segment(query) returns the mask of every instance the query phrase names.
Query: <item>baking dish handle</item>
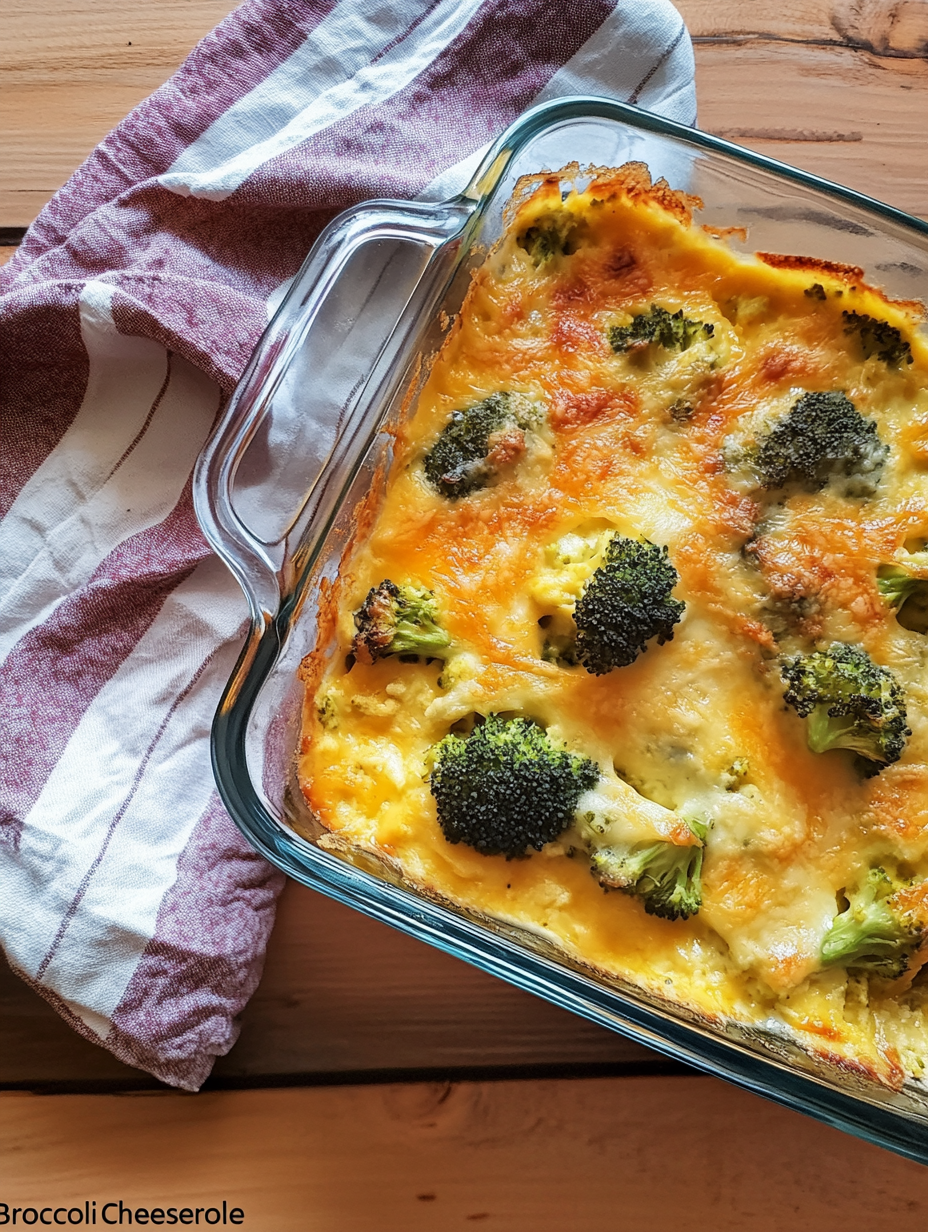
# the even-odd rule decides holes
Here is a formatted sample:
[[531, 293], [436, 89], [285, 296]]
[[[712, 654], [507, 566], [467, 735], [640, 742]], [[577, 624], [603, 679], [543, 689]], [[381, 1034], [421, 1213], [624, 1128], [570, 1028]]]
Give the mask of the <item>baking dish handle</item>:
[[[363, 402], [387, 345], [402, 319], [434, 310], [453, 270], [475, 215], [475, 203], [462, 198], [441, 204], [389, 201], [371, 201], [342, 213], [321, 233], [257, 345], [237, 387], [199, 457], [194, 475], [194, 504], [198, 520], [208, 542], [237, 578], [249, 602], [254, 632], [260, 635], [278, 610], [286, 589], [287, 535], [261, 535], [236, 506], [235, 485], [244, 457], [268, 418], [291, 365], [305, 352], [311, 336], [350, 261], [365, 247], [379, 240], [412, 247], [417, 259], [402, 264], [407, 285], [390, 288], [400, 311], [385, 321], [384, 336], [370, 368], [363, 370], [351, 391], [350, 406], [341, 407], [335, 423], [317, 425], [312, 405], [299, 407], [299, 418], [325, 439], [301, 475], [302, 495], [294, 499], [299, 508], [286, 511], [290, 527], [303, 509], [324, 465], [351, 415], [351, 408]], [[281, 499], [271, 479], [266, 479], [256, 498]], [[307, 380], [302, 388], [319, 386]]]

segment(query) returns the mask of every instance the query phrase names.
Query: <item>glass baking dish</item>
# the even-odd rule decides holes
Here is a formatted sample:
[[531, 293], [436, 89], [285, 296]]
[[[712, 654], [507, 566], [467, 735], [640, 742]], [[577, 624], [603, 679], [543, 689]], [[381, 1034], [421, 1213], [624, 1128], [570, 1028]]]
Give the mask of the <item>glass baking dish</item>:
[[341, 858], [312, 841], [320, 833], [294, 781], [302, 691], [297, 675], [301, 659], [326, 638], [325, 597], [358, 528], [359, 514], [375, 505], [391, 455], [391, 424], [407, 412], [467, 288], [470, 271], [502, 233], [505, 208], [520, 176], [574, 162], [611, 168], [633, 159], [704, 201], [699, 222], [747, 232], [728, 241], [739, 250], [796, 253], [866, 268], [868, 278], [894, 297], [917, 300], [928, 292], [928, 224], [859, 194], [626, 104], [591, 97], [547, 102], [528, 112], [491, 147], [463, 193], [443, 203], [371, 201], [341, 214], [321, 234], [258, 345], [238, 389], [202, 454], [195, 477], [196, 510], [206, 537], [240, 582], [249, 603], [252, 628], [216, 714], [212, 740], [214, 771], [225, 804], [249, 841], [272, 862], [299, 881], [532, 992], [666, 1054], [922, 1162], [928, 1162], [928, 1086], [910, 1080], [898, 1091], [803, 1051], [775, 1021], [762, 1028], [708, 1020], [685, 1008], [585, 970], [527, 932], [427, 898], [370, 857]]

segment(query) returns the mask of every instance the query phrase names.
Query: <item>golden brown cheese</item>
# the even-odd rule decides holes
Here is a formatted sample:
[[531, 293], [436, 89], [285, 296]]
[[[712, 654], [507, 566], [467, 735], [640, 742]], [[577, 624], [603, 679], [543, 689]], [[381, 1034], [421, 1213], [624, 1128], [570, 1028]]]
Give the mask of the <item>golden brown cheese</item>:
[[[783, 1023], [808, 1047], [895, 1083], [922, 1072], [928, 1041], [922, 985], [896, 989], [819, 960], [846, 887], [882, 861], [903, 862], [914, 885], [928, 876], [928, 638], [900, 624], [876, 588], [876, 570], [928, 535], [928, 358], [912, 306], [891, 303], [862, 282], [862, 271], [807, 259], [736, 255], [721, 233], [693, 225], [689, 202], [632, 165], [562, 199], [560, 177], [541, 178], [514, 208], [507, 234], [475, 274], [463, 308], [396, 443], [394, 463], [372, 531], [342, 568], [335, 654], [325, 672], [308, 671], [299, 780], [314, 815], [342, 846], [386, 855], [414, 887], [541, 934], [573, 958], [716, 1017]], [[445, 841], [429, 786], [430, 750], [455, 724], [473, 714], [529, 714], [565, 747], [595, 761], [632, 837], [658, 837], [687, 814], [707, 821], [702, 910], [687, 920], [651, 917], [634, 896], [605, 892], [566, 840], [512, 861]], [[550, 544], [591, 523], [668, 547], [686, 609], [672, 639], [602, 677], [542, 659], [539, 619], [557, 605], [539, 581]], [[809, 751], [805, 723], [785, 705], [777, 655], [837, 641], [860, 645], [903, 683], [911, 735], [900, 760], [871, 778], [860, 776], [849, 753]], [[829, 487], [770, 503], [738, 472], [738, 439], [814, 390], [843, 390], [890, 447], [882, 481], [871, 499], [850, 499]], [[452, 414], [501, 390], [523, 395], [545, 409], [547, 424], [527, 451], [518, 433], [497, 441], [500, 481], [452, 501], [427, 482], [421, 461]], [[353, 657], [354, 611], [383, 579], [431, 588], [456, 652], [447, 663]], [[654, 304], [713, 326], [712, 337], [661, 358], [612, 350], [607, 332]], [[868, 314], [902, 331], [914, 359], [895, 368], [860, 353], [841, 313]], [[518, 238], [553, 215], [574, 225], [568, 252], [537, 262]]]

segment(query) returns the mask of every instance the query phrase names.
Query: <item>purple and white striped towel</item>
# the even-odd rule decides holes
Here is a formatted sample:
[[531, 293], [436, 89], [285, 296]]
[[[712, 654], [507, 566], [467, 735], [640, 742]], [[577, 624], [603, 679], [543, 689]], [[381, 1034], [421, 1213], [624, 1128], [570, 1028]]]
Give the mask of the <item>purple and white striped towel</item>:
[[212, 713], [244, 632], [245, 602], [198, 532], [191, 505], [191, 471], [198, 451], [278, 300], [320, 229], [341, 209], [372, 196], [443, 198], [463, 187], [486, 144], [535, 100], [579, 93], [610, 95], [694, 123], [693, 54], [683, 22], [666, 0], [248, 0], [197, 47], [176, 75], [111, 134], [43, 211], [0, 279], [0, 317], [3, 441], [0, 478], [0, 942], [11, 965], [85, 1036], [171, 1084], [195, 1090], [236, 1037], [235, 1019], [257, 982], [282, 878], [246, 846], [217, 799], [209, 769], [208, 736]]

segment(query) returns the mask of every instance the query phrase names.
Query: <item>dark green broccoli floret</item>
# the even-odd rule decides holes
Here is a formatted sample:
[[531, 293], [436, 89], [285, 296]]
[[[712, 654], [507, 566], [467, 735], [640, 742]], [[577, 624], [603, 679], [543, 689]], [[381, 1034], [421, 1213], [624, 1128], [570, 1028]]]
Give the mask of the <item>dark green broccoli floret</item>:
[[539, 407], [523, 394], [497, 393], [465, 409], [454, 412], [424, 460], [426, 478], [444, 497], [454, 500], [487, 486], [502, 469], [516, 461], [526, 449], [525, 431], [541, 424]]
[[612, 326], [608, 331], [608, 340], [613, 350], [617, 353], [640, 350], [649, 345], [654, 344], [670, 351], [685, 351], [700, 339], [713, 337], [715, 325], [685, 318], [682, 308], [673, 314], [653, 303], [647, 313], [636, 315], [628, 326]]
[[865, 761], [860, 767], [867, 774], [877, 774], [881, 768], [898, 760], [911, 733], [906, 722], [906, 705], [904, 691], [890, 671], [874, 662], [864, 650], [858, 647], [837, 643], [829, 648], [787, 659], [782, 663], [782, 673], [788, 686], [784, 700], [807, 720], [807, 740], [812, 751], [820, 753], [833, 749], [848, 749]]
[[821, 959], [824, 966], [839, 966], [871, 972], [887, 979], [897, 979], [906, 972], [915, 953], [920, 949], [928, 933], [920, 891], [913, 894], [904, 883], [896, 882], [881, 868], [873, 868], [860, 886], [848, 895], [849, 906], [836, 917], [822, 944]]
[[541, 727], [526, 718], [507, 718], [492, 713], [466, 736], [450, 733], [434, 746], [430, 787], [437, 806], [438, 821], [446, 838], [452, 843], [465, 843], [483, 854], [515, 858], [541, 848], [571, 826], [578, 798], [598, 780], [598, 767], [590, 760], [573, 754], [555, 744]]
[[541, 266], [556, 256], [563, 255], [571, 255], [577, 250], [577, 242], [583, 231], [583, 222], [564, 210], [540, 215], [533, 225], [529, 227], [517, 237], [517, 242], [531, 257], [536, 267]]
[[885, 564], [878, 567], [877, 574], [877, 588], [889, 607], [895, 612], [900, 625], [914, 632], [928, 633], [928, 578], [915, 576], [902, 566]]
[[900, 331], [886, 322], [868, 315], [845, 311], [841, 314], [845, 323], [845, 335], [857, 335], [864, 360], [875, 356], [892, 368], [897, 368], [902, 364], [911, 364], [913, 360], [910, 344], [902, 336]]
[[698, 913], [701, 905], [701, 875], [707, 826], [695, 820], [687, 820], [689, 826], [700, 841], [696, 846], [677, 846], [665, 841], [650, 843], [613, 845], [595, 850], [591, 856], [592, 872], [604, 886], [618, 888], [641, 899], [647, 913], [668, 919], [687, 918]]
[[803, 393], [785, 417], [776, 423], [760, 444], [755, 459], [764, 489], [777, 489], [793, 483], [809, 491], [818, 491], [834, 478], [840, 481], [848, 495], [870, 495], [877, 486], [888, 452], [887, 446], [880, 440], [875, 423], [861, 415], [844, 393], [836, 391]]
[[602, 563], [590, 577], [574, 609], [574, 619], [577, 630], [576, 648], [579, 661], [591, 674], [599, 675], [630, 664], [646, 649], [649, 641], [656, 638], [660, 645], [673, 638], [673, 628], [685, 611], [685, 603], [670, 596], [680, 578], [669, 560], [667, 548], [626, 538], [616, 533], [609, 542]]
[[442, 658], [450, 644], [450, 637], [438, 622], [434, 592], [428, 589], [409, 586], [400, 587], [388, 579], [370, 590], [360, 609], [353, 615], [357, 631], [352, 644], [352, 651], [358, 660], [365, 663], [390, 655], [421, 655]]

